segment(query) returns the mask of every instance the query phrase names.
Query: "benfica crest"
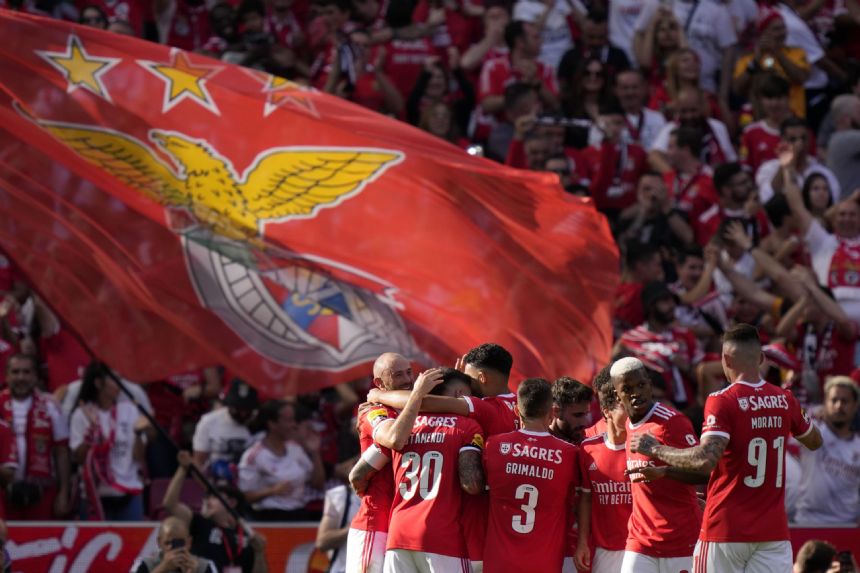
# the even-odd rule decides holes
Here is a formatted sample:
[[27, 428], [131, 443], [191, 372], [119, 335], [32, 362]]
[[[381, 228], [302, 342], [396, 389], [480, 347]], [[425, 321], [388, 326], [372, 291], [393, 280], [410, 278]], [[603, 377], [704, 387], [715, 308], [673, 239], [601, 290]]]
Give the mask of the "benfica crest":
[[742, 411], [747, 411], [749, 408], [749, 403], [747, 398], [738, 398], [738, 402], [739, 406]]
[[511, 444], [507, 442], [502, 442], [504, 443], [500, 443], [500, 450], [501, 454], [506, 455], [511, 451]]

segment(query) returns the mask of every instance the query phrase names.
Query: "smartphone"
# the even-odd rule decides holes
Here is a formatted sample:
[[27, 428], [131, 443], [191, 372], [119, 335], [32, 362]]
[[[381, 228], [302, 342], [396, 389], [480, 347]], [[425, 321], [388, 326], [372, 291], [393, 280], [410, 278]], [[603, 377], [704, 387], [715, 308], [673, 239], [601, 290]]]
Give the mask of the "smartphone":
[[838, 562], [840, 566], [839, 573], [854, 573], [853, 560], [851, 552], [847, 550], [843, 550], [845, 551], [840, 551], [837, 555]]
[[170, 542], [170, 548], [174, 550], [176, 549], [180, 549], [184, 548], [186, 544], [185, 540], [179, 539], [172, 539]]

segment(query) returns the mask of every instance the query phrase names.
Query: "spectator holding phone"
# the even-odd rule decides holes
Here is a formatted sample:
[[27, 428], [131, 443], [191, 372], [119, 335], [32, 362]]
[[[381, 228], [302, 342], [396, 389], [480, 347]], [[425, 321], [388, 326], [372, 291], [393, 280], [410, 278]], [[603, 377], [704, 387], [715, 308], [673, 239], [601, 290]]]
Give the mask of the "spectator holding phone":
[[162, 522], [159, 528], [157, 543], [159, 551], [156, 555], [136, 560], [130, 569], [130, 573], [217, 573], [217, 569], [211, 561], [190, 554], [191, 539], [188, 529], [184, 522], [175, 517], [169, 517]]

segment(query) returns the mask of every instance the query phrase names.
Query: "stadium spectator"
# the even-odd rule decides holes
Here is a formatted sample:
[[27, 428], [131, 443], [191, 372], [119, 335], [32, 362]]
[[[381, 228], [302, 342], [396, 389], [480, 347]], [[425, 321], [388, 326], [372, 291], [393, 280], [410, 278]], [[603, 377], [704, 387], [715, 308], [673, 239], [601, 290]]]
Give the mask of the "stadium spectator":
[[[835, 202], [841, 198], [841, 188], [834, 174], [826, 167], [813, 157], [808, 155], [808, 142], [810, 133], [806, 123], [802, 120], [797, 118], [787, 118], [780, 127], [780, 144], [779, 149], [791, 150], [791, 168], [794, 173], [794, 181], [798, 187], [802, 187], [806, 178], [816, 172], [826, 176]], [[776, 158], [764, 162], [760, 167], [756, 175], [756, 183], [759, 190], [759, 196], [762, 203], [766, 203], [772, 197], [774, 193], [785, 192], [784, 172], [780, 167], [780, 159]]]
[[552, 383], [552, 419], [548, 430], [550, 434], [569, 443], [577, 445], [583, 440], [585, 430], [592, 425], [590, 410], [593, 393], [592, 388], [580, 382], [569, 377], [560, 377]]
[[773, 73], [764, 73], [757, 76], [752, 89], [754, 107], [758, 120], [751, 123], [744, 128], [741, 136], [740, 155], [743, 162], [755, 174], [763, 162], [776, 158], [778, 145], [780, 141], [779, 131], [782, 124], [791, 114], [789, 103], [790, 84], [782, 77]]
[[447, 69], [442, 63], [440, 59], [435, 57], [428, 57], [424, 62], [422, 71], [417, 77], [406, 102], [406, 111], [407, 121], [414, 124], [421, 124], [427, 109], [441, 104], [448, 108], [449, 122], [459, 138], [465, 138], [471, 113], [475, 105], [475, 96], [472, 84], [458, 64], [458, 60], [449, 61]]
[[689, 329], [702, 343], [703, 348], [711, 345], [706, 343], [726, 328], [728, 321], [728, 309], [718, 292], [714, 288], [713, 280], [720, 254], [719, 248], [711, 244], [703, 248], [696, 246], [687, 247], [677, 253], [676, 264], [678, 280], [668, 286], [678, 298], [675, 315], [678, 325]]
[[823, 174], [815, 173], [805, 179], [801, 192], [804, 206], [810, 213], [823, 226], [828, 226], [829, 222], [826, 218], [828, 212], [834, 203], [833, 193], [830, 187], [828, 179]]
[[326, 491], [323, 514], [317, 530], [316, 545], [317, 549], [327, 552], [330, 564], [328, 571], [332, 573], [346, 573], [346, 547], [350, 524], [358, 511], [361, 500], [350, 487], [343, 485], [338, 485]]
[[559, 80], [573, 77], [580, 62], [591, 59], [598, 59], [605, 67], [608, 77], [616, 77], [618, 73], [629, 68], [630, 64], [624, 51], [611, 45], [608, 38], [607, 12], [594, 5], [588, 12], [582, 24], [582, 33], [575, 46], [567, 51], [562, 58], [558, 66], [558, 76]]
[[109, 521], [140, 521], [143, 517], [143, 483], [140, 475], [143, 467], [146, 441], [155, 437], [155, 431], [133, 403], [119, 400], [120, 389], [117, 383], [109, 374], [105, 365], [99, 362], [92, 362], [85, 371], [76, 407], [71, 415], [69, 445], [74, 461], [81, 466], [87, 500], [91, 503], [88, 514], [92, 518], [94, 512]]
[[615, 93], [624, 111], [627, 137], [648, 150], [667, 121], [661, 113], [646, 107], [647, 93], [647, 84], [641, 71], [632, 69], [619, 72], [615, 77]]
[[297, 425], [294, 405], [281, 400], [270, 400], [261, 406], [257, 419], [264, 430], [265, 436], [245, 451], [239, 463], [239, 488], [253, 509], [255, 518], [264, 521], [295, 521], [310, 520], [320, 517], [306, 509], [305, 487], [309, 485], [321, 490], [325, 480], [325, 473], [320, 453], [321, 437], [307, 421]]
[[[523, 423], [523, 429], [494, 436], [488, 440], [484, 461], [490, 504], [487, 532], [487, 547], [492, 548], [484, 554], [486, 571], [560, 571], [564, 560], [568, 516], [574, 507], [576, 490], [579, 485], [579, 474], [577, 466], [578, 448], [552, 435], [549, 430], [554, 417], [554, 394], [552, 385], [544, 379], [530, 378], [520, 382], [517, 392], [517, 408]], [[550, 455], [519, 457], [518, 453], [532, 448]], [[511, 455], [518, 457], [518, 464], [510, 463]]]
[[640, 324], [645, 318], [641, 295], [644, 285], [656, 281], [663, 281], [665, 277], [661, 253], [658, 247], [649, 244], [636, 241], [631, 241], [625, 245], [624, 264], [621, 283], [616, 294], [615, 328], [619, 335], [623, 331]]
[[554, 0], [550, 1], [536, 0], [516, 0], [513, 7], [512, 21], [521, 22], [526, 26], [535, 30], [540, 38], [540, 52], [538, 58], [543, 65], [552, 70], [558, 69], [561, 58], [573, 44], [573, 38], [568, 19], [582, 20], [580, 12], [571, 2]]
[[694, 234], [685, 213], [678, 208], [669, 193], [662, 177], [658, 173], [650, 172], [640, 176], [637, 187], [636, 203], [621, 211], [613, 228], [619, 245], [634, 242], [652, 245], [664, 254], [664, 259], [669, 260], [669, 254], [693, 243]]
[[694, 127], [679, 126], [668, 135], [666, 159], [668, 170], [662, 173], [676, 208], [680, 209], [692, 222], [696, 222], [701, 214], [719, 200], [713, 185], [711, 168], [701, 161], [703, 139], [702, 132]]
[[[693, 486], [679, 481], [687, 477], [673, 471], [671, 480], [654, 479], [659, 472], [670, 475], [665, 463], [652, 461], [648, 456], [638, 452], [639, 441], [646, 438], [679, 448], [694, 447], [698, 442], [690, 420], [672, 408], [654, 401], [651, 381], [643, 363], [638, 358], [626, 357], [615, 362], [610, 371], [613, 387], [628, 416], [627, 427], [627, 474], [632, 484], [632, 510], [621, 568], [622, 573], [692, 570], [694, 545], [701, 521], [701, 513]], [[694, 483], [703, 481], [697, 478]]]
[[836, 548], [831, 544], [827, 542], [819, 540], [809, 540], [802, 545], [798, 552], [792, 569], [793, 573], [829, 573], [833, 570], [832, 566], [837, 554]]
[[814, 451], [801, 449], [802, 480], [799, 489], [795, 521], [801, 524], [819, 525], [830, 524], [860, 524], [860, 437], [851, 427], [860, 405], [860, 388], [849, 376], [835, 376], [828, 379], [824, 386], [824, 401], [820, 429], [823, 440], [821, 448]]
[[223, 406], [201, 417], [196, 428], [192, 439], [194, 463], [215, 477], [233, 482], [236, 476], [230, 464], [236, 464], [251, 441], [251, 433], [247, 426], [257, 409], [259, 403], [257, 391], [245, 382], [237, 378], [232, 380], [228, 390], [222, 401]]
[[37, 389], [36, 359], [31, 355], [17, 354], [8, 358], [6, 370], [7, 389], [0, 392], [0, 414], [14, 432], [19, 460], [23, 460], [16, 469], [14, 481], [1, 493], [7, 519], [24, 520], [49, 520], [55, 517], [62, 518], [69, 512], [70, 490], [69, 425], [53, 398]]
[[860, 103], [860, 97], [853, 94], [845, 94], [834, 99], [832, 106], [832, 115], [834, 126], [834, 131], [828, 143], [826, 160], [827, 165], [839, 182], [840, 188], [847, 193], [860, 188], [860, 170], [857, 165], [860, 160]]
[[540, 108], [540, 103], [536, 92], [532, 85], [521, 82], [514, 82], [504, 88], [504, 113], [488, 133], [486, 155], [491, 158], [500, 162], [505, 162], [509, 155], [509, 150], [516, 136], [522, 141], [526, 133], [532, 128], [525, 124], [529, 121], [533, 122]]
[[508, 3], [503, 0], [486, 0], [484, 4], [483, 26], [483, 36], [481, 40], [472, 44], [462, 55], [460, 63], [463, 70], [469, 73], [478, 73], [487, 61], [500, 57], [506, 57], [509, 52], [505, 39], [505, 30], [510, 20], [510, 14], [508, 8]]
[[[610, 79], [607, 75], [606, 66], [598, 59], [593, 57], [579, 61], [572, 74], [560, 79], [561, 109], [566, 117], [597, 122], [599, 113], [599, 105], [609, 97], [611, 93]], [[587, 130], [583, 130], [585, 136], [582, 140], [582, 145], [587, 144]]]
[[[666, 66], [674, 54], [686, 46], [686, 39], [680, 24], [672, 13], [662, 10], [658, 10], [653, 14], [643, 35], [637, 36], [637, 40], [632, 43], [635, 59], [642, 71], [648, 75], [653, 92], [652, 109], [664, 112], [666, 106], [673, 98], [676, 92], [675, 86], [666, 86], [667, 72]], [[699, 70], [696, 62], [694, 82], [693, 86], [699, 86]], [[694, 52], [690, 52], [697, 62], [698, 58]]]
[[[657, 437], [642, 432], [629, 442], [629, 451], [668, 465], [676, 472], [687, 472], [693, 476], [710, 477], [703, 526], [696, 545], [695, 558], [700, 567], [720, 571], [736, 568], [786, 571], [790, 568], [792, 553], [784, 500], [783, 466], [785, 441], [792, 435], [811, 451], [821, 446], [821, 437], [816, 427], [789, 392], [760, 380], [762, 357], [761, 343], [757, 330], [753, 326], [741, 324], [730, 329], [723, 337], [722, 362], [726, 377], [731, 383], [727, 389], [710, 395], [706, 403], [701, 446], [693, 436], [687, 436], [687, 443], [680, 446], [661, 444]], [[755, 475], [748, 477], [747, 464], [755, 466]]]
[[218, 569], [211, 561], [193, 554], [190, 550], [192, 540], [187, 527], [180, 519], [173, 517], [168, 517], [159, 526], [157, 539], [158, 553], [149, 557], [137, 559], [130, 568], [130, 573], [217, 573]]
[[107, 29], [108, 21], [106, 14], [98, 5], [87, 5], [81, 10], [81, 14], [79, 19], [79, 23], [88, 26], [103, 30]]
[[769, 231], [769, 224], [767, 216], [761, 208], [752, 177], [739, 163], [733, 162], [720, 165], [714, 170], [712, 181], [719, 199], [717, 203], [702, 211], [693, 223], [697, 242], [704, 247], [715, 235], [726, 219], [737, 219], [743, 221], [748, 233], [753, 237], [754, 243], [758, 243]]
[[[594, 573], [613, 573], [620, 570], [627, 538], [627, 525], [632, 509], [631, 485], [626, 473], [626, 424], [628, 417], [612, 386], [606, 367], [606, 382], [600, 385], [595, 381], [594, 386], [598, 398], [605, 431], [586, 439], [581, 445], [579, 464], [582, 484], [577, 516], [579, 532], [575, 556], [576, 565], [579, 570], [590, 570]], [[594, 558], [592, 563], [589, 538], [594, 548]]]

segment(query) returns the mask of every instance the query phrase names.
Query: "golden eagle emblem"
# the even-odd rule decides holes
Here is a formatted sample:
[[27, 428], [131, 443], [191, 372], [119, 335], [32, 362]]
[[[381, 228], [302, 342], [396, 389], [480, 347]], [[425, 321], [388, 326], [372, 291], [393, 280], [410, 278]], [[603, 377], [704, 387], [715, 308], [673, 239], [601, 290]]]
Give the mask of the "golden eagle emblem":
[[[275, 148], [259, 154], [240, 178], [230, 162], [215, 151], [207, 142], [172, 131], [150, 130], [149, 137], [156, 147], [152, 147], [131, 136], [105, 128], [41, 120], [30, 118], [91, 164], [109, 173], [131, 188], [169, 207], [185, 208], [202, 224], [213, 232], [231, 239], [247, 240], [261, 237], [261, 222], [313, 216], [322, 208], [335, 206], [343, 200], [360, 192], [364, 186], [402, 159], [403, 153], [387, 150], [331, 148]], [[173, 167], [157, 155], [156, 149], [173, 162]]]

